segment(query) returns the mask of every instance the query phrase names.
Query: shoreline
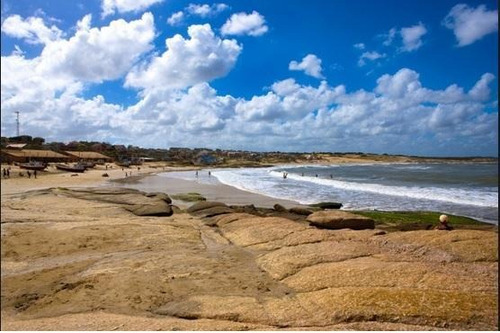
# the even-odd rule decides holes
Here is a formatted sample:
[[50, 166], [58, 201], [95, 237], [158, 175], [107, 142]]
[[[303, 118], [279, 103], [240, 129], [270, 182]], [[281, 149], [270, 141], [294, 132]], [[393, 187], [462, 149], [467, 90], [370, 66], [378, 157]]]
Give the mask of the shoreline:
[[[199, 183], [196, 179], [186, 180], [170, 177], [162, 177], [163, 183], [167, 179], [168, 188], [155, 187], [154, 181], [146, 180], [150, 177], [160, 177], [159, 173], [197, 171], [233, 168], [254, 168], [254, 166], [215, 166], [210, 168], [189, 166], [168, 166], [163, 163], [153, 162], [138, 166], [126, 168], [110, 164], [108, 168], [98, 166], [81, 174], [75, 174], [51, 170], [37, 173], [39, 178], [15, 177], [15, 173], [26, 171], [15, 166], [11, 166], [14, 177], [7, 179], [2, 178], [1, 183], [2, 195], [42, 189], [58, 186], [63, 187], [96, 187], [111, 186], [129, 187], [145, 191], [158, 191], [173, 195], [180, 193], [198, 192], [209, 200], [220, 201], [230, 204], [241, 205], [253, 205], [268, 208], [277, 203], [289, 208], [296, 206], [305, 207], [306, 205], [294, 200], [277, 198], [264, 194], [249, 191], [232, 186], [224, 184], [217, 180], [217, 184], [207, 184]], [[272, 167], [303, 166], [365, 164], [379, 164], [383, 165], [400, 164], [412, 164], [416, 161], [396, 161], [390, 162], [359, 159], [355, 161], [351, 158], [342, 158], [335, 161], [329, 161], [325, 163], [292, 163], [274, 164]], [[482, 219], [461, 213], [457, 215], [474, 219], [484, 224], [498, 225], [498, 220]], [[176, 205], [184, 208], [194, 203], [174, 200]], [[390, 212], [395, 210], [376, 209], [373, 211]], [[412, 210], [399, 210], [399, 212], [415, 212]], [[267, 163], [259, 168], [271, 167]], [[105, 172], [110, 177], [101, 177]], [[1, 165], [2, 169], [8, 165]], [[357, 209], [348, 209], [352, 211]]]
[[[209, 201], [218, 201], [223, 202], [229, 205], [248, 205], [252, 204], [257, 207], [268, 208], [272, 208], [274, 204], [279, 204], [288, 209], [295, 207], [309, 207], [309, 204], [304, 204], [294, 200], [278, 198], [271, 196], [242, 189], [222, 183], [215, 177], [215, 184], [209, 184], [201, 182], [196, 177], [190, 180], [166, 176], [160, 176], [156, 173], [146, 175], [136, 176], [114, 180], [110, 182], [120, 184], [120, 186], [132, 188], [147, 192], [162, 191], [172, 195], [183, 193], [194, 192], [198, 193], [205, 197]], [[365, 210], [352, 208], [354, 209], [341, 209], [347, 211], [352, 211], [383, 212], [387, 213], [396, 212], [400, 213], [433, 212], [437, 212], [432, 210], [387, 210], [381, 209]], [[477, 221], [486, 225], [498, 226], [498, 220], [481, 219], [476, 217], [465, 214], [459, 214], [447, 212], [442, 212], [448, 214], [468, 218]], [[173, 199], [174, 203], [180, 207], [184, 208], [196, 202], [185, 202]], [[171, 172], [196, 171], [194, 170], [173, 170], [165, 173]], [[162, 177], [159, 183], [155, 178], [147, 179], [147, 177]], [[158, 183], [165, 184], [166, 188], [159, 187]], [[200, 169], [199, 171], [205, 172], [209, 169]], [[278, 168], [283, 165], [277, 165]]]
[[[199, 183], [196, 179], [188, 180], [165, 176], [164, 177], [154, 173], [131, 179], [130, 178], [110, 181], [113, 183], [117, 183], [126, 187], [132, 188], [147, 192], [164, 192], [170, 195], [174, 195], [192, 192], [199, 193], [209, 201], [215, 201], [222, 202], [229, 205], [253, 205], [257, 207], [270, 208], [276, 204], [280, 204], [287, 208], [296, 207], [303, 207], [307, 206], [296, 201], [277, 198], [240, 189], [221, 183], [217, 180], [216, 184]], [[174, 204], [182, 207], [186, 207], [196, 202], [186, 202], [172, 198]], [[161, 177], [162, 182], [167, 188], [158, 187], [155, 177]]]

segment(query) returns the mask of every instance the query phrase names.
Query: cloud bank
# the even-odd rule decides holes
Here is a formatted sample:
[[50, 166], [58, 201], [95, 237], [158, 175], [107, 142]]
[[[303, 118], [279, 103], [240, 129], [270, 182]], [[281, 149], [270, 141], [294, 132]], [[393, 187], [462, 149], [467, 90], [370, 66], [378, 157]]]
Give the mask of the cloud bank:
[[[243, 45], [236, 40], [225, 37], [229, 34], [248, 34], [263, 27], [265, 20], [244, 20], [219, 35], [209, 24], [188, 26], [186, 37], [179, 34], [165, 38], [163, 52], [152, 53], [156, 30], [152, 13], [145, 13], [135, 20], [114, 20], [101, 27], [93, 27], [91, 15], [84, 16], [76, 25], [71, 35], [66, 36], [55, 26], [48, 27], [44, 22], [32, 17], [25, 18], [14, 16], [7, 17], [2, 28], [2, 33], [42, 46], [41, 54], [31, 59], [18, 52], [1, 58], [2, 71], [1, 80], [2, 132], [8, 134], [15, 126], [12, 112], [22, 110], [23, 132], [53, 140], [94, 140], [154, 147], [184, 146], [235, 149], [301, 151], [362, 151], [384, 153], [412, 152], [419, 155], [494, 154], [497, 150], [498, 113], [491, 101], [491, 85], [495, 78], [493, 73], [483, 73], [469, 90], [454, 84], [438, 89], [424, 86], [417, 71], [406, 67], [384, 74], [373, 80], [373, 88], [353, 90], [344, 84], [331, 85], [323, 74], [321, 59], [310, 53], [300, 61], [294, 60], [288, 64], [290, 70], [297, 70], [321, 80], [313, 85], [304, 84], [289, 76], [270, 82], [263, 92], [246, 97], [221, 94], [210, 84], [213, 80], [230, 75], [243, 51]], [[100, 95], [87, 95], [89, 87], [108, 82], [122, 84], [124, 89], [137, 97], [129, 106], [113, 104]], [[419, 23], [406, 33], [409, 48], [417, 47], [424, 33]], [[360, 57], [365, 61], [373, 61], [385, 55], [366, 52]], [[13, 29], [12, 21], [22, 23]]]

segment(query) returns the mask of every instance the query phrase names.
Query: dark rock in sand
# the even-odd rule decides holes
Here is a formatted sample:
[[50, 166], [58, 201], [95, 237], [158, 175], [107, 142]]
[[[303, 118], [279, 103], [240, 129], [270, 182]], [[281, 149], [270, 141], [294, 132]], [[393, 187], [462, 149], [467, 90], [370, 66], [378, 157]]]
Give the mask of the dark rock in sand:
[[202, 201], [204, 202], [199, 202], [193, 205], [186, 209], [186, 210], [188, 213], [192, 213], [206, 209], [219, 206], [225, 207], [229, 207], [227, 205], [221, 202], [207, 201]]
[[193, 215], [204, 218], [214, 217], [215, 216], [225, 214], [234, 213], [234, 212], [231, 208], [222, 206], [216, 206], [196, 211], [191, 213]]
[[124, 208], [131, 212], [135, 215], [140, 216], [169, 216], [173, 215], [173, 211], [170, 205], [165, 202], [158, 200], [155, 204], [141, 205], [133, 205]]
[[288, 210], [283, 206], [279, 204], [276, 204], [273, 206], [275, 211], [282, 212], [288, 212]]
[[171, 207], [174, 213], [177, 214], [182, 213], [183, 211], [182, 209], [175, 205], [171, 205]]
[[164, 201], [168, 204], [171, 204], [172, 202], [171, 198], [165, 193], [159, 192], [149, 192], [151, 193], [146, 193], [145, 196], [148, 197], [156, 198]]
[[263, 215], [259, 210], [258, 208], [257, 208], [252, 204], [248, 205], [230, 205], [229, 207], [233, 209], [235, 212], [240, 213], [245, 213], [254, 215], [259, 216], [263, 216]]
[[372, 219], [362, 216], [350, 213], [343, 211], [320, 211], [312, 214], [308, 216], [306, 220], [310, 222], [310, 225], [315, 226], [319, 228], [330, 229], [340, 229], [349, 228], [355, 230], [370, 229], [374, 229], [375, 227], [374, 221]]
[[289, 209], [289, 212], [292, 213], [300, 215], [304, 215], [305, 216], [309, 215], [313, 213], [313, 211], [305, 208], [299, 207], [293, 207]]
[[167, 195], [163, 193], [148, 194], [134, 189], [122, 188], [83, 188], [75, 189], [57, 188], [52, 190], [55, 194], [81, 199], [118, 204], [122, 206], [127, 210], [138, 216], [171, 216], [174, 212], [166, 200], [170, 200]]
[[172, 198], [183, 201], [187, 202], [191, 202], [206, 201], [206, 198], [202, 196], [202, 195], [198, 193], [191, 192], [189, 193], [181, 193], [174, 195], [172, 195]]
[[342, 203], [332, 202], [319, 202], [321, 203], [312, 204], [308, 206], [324, 209], [339, 209], [343, 206]]

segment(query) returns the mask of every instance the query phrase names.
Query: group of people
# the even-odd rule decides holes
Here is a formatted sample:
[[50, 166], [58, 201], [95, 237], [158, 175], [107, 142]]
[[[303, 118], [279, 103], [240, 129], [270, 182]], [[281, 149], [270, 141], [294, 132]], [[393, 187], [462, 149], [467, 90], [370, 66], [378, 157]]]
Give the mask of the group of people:
[[[10, 178], [10, 172], [11, 168], [9, 167], [7, 168], [2, 168], [2, 176], [4, 179], [9, 178]], [[28, 169], [26, 173], [29, 179], [33, 174], [34, 178], [37, 178], [37, 170], [33, 170], [33, 172], [31, 172]], [[22, 171], [18, 173], [20, 177], [24, 177], [24, 173]]]
[[[34, 170], [33, 173], [34, 178], [36, 179], [37, 177], [37, 170]], [[28, 178], [31, 178], [32, 173], [28, 170], [27, 172]]]
[[6, 168], [3, 168], [2, 170], [2, 174], [3, 178], [10, 178], [10, 167]]
[[[288, 173], [287, 172], [283, 172], [283, 178], [286, 179], [288, 175]], [[331, 174], [329, 175], [330, 179], [333, 179], [333, 175]], [[317, 178], [319, 177], [318, 174], [315, 174], [316, 179]], [[304, 173], [301, 173], [302, 178], [304, 175]]]
[[[197, 176], [198, 178], [199, 173], [197, 170], [195, 173], [196, 178]], [[211, 171], [208, 171], [208, 175], [210, 178], [211, 174]]]

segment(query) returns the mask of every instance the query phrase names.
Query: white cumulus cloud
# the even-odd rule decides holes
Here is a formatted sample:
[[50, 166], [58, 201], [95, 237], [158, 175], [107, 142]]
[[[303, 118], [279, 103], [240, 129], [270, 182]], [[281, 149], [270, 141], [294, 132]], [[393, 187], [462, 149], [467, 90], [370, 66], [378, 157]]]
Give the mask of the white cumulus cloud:
[[115, 14], [116, 12], [121, 13], [134, 12], [138, 12], [146, 10], [149, 7], [155, 4], [163, 2], [163, 0], [102, 0], [101, 6], [102, 10], [102, 16], [104, 17]]
[[221, 39], [214, 34], [209, 24], [203, 25], [193, 25], [188, 28], [189, 39], [185, 39], [180, 34], [166, 40], [167, 50], [160, 56], [152, 58], [150, 62], [141, 66], [136, 66], [126, 77], [126, 86], [147, 89], [158, 87], [173, 89], [185, 88], [201, 82], [206, 82], [226, 75], [233, 67], [240, 53], [242, 48], [235, 40]]
[[222, 34], [227, 35], [243, 35], [258, 36], [262, 35], [268, 31], [268, 28], [264, 17], [256, 11], [254, 11], [250, 14], [242, 13], [233, 14], [225, 23], [221, 28]]
[[493, 74], [489, 73], [484, 73], [486, 74], [483, 74], [480, 80], [479, 79], [470, 91], [469, 90], [469, 95], [473, 98], [477, 100], [483, 101], [488, 99], [490, 95], [490, 91], [489, 84], [493, 81], [495, 77]]
[[223, 3], [217, 3], [212, 5], [204, 4], [189, 4], [187, 8], [186, 9], [188, 13], [192, 15], [196, 15], [205, 18], [214, 15], [215, 15], [229, 8], [229, 6]]
[[58, 39], [63, 35], [61, 30], [55, 26], [47, 27], [41, 17], [29, 17], [25, 19], [18, 15], [13, 15], [6, 18], [3, 22], [1, 27], [1, 31], [8, 36], [23, 39], [28, 43], [33, 44], [45, 44]]
[[422, 38], [427, 32], [426, 28], [421, 22], [419, 24], [409, 27], [402, 28], [400, 32], [402, 39], [403, 45], [402, 50], [409, 52], [414, 51], [418, 49], [423, 45]]
[[67, 40], [61, 39], [46, 45], [41, 55], [42, 60], [40, 65], [44, 70], [53, 75], [64, 75], [78, 80], [98, 82], [115, 79], [126, 73], [141, 55], [151, 50], [155, 32], [153, 15], [145, 12], [140, 19], [128, 22], [121, 19], [113, 21], [107, 26], [100, 28], [90, 28], [90, 15], [88, 15], [78, 23], [78, 29], [73, 37]]
[[364, 52], [360, 57], [358, 61], [358, 66], [362, 67], [362, 66], [366, 65], [366, 60], [374, 61], [378, 59], [385, 58], [386, 56], [386, 54], [381, 54], [375, 51], [372, 51], [368, 52]]
[[[105, 102], [104, 98], [97, 96], [89, 100], [78, 97], [89, 83], [115, 79], [124, 75], [141, 55], [152, 47], [150, 43], [154, 37], [153, 16], [147, 12], [141, 19], [129, 22], [119, 20], [101, 28], [90, 28], [91, 16], [87, 15], [77, 23], [77, 29], [74, 35], [68, 39], [58, 39], [47, 43], [38, 57], [27, 59], [21, 53], [1, 57], [1, 93], [2, 109], [14, 111], [19, 109], [30, 122], [26, 126], [26, 133], [47, 137], [58, 135], [65, 138], [72, 137], [104, 137], [103, 133], [110, 133], [110, 120], [121, 108]], [[2, 124], [4, 119], [2, 114]]]
[[304, 57], [300, 63], [296, 61], [291, 61], [289, 64], [289, 70], [300, 71], [304, 71], [306, 74], [314, 77], [320, 79], [325, 77], [321, 74], [322, 70], [321, 63], [323, 62], [315, 54], [309, 54]]
[[180, 24], [184, 19], [184, 12], [182, 11], [178, 11], [170, 16], [167, 20], [167, 23], [172, 26], [174, 26]]
[[353, 47], [359, 50], [364, 50], [365, 48], [365, 44], [363, 43], [357, 43], [353, 45]]
[[494, 10], [488, 11], [485, 5], [480, 5], [476, 8], [472, 8], [465, 4], [456, 4], [442, 22], [445, 26], [453, 31], [458, 42], [458, 46], [461, 47], [471, 44], [491, 33], [498, 31], [498, 11]]

